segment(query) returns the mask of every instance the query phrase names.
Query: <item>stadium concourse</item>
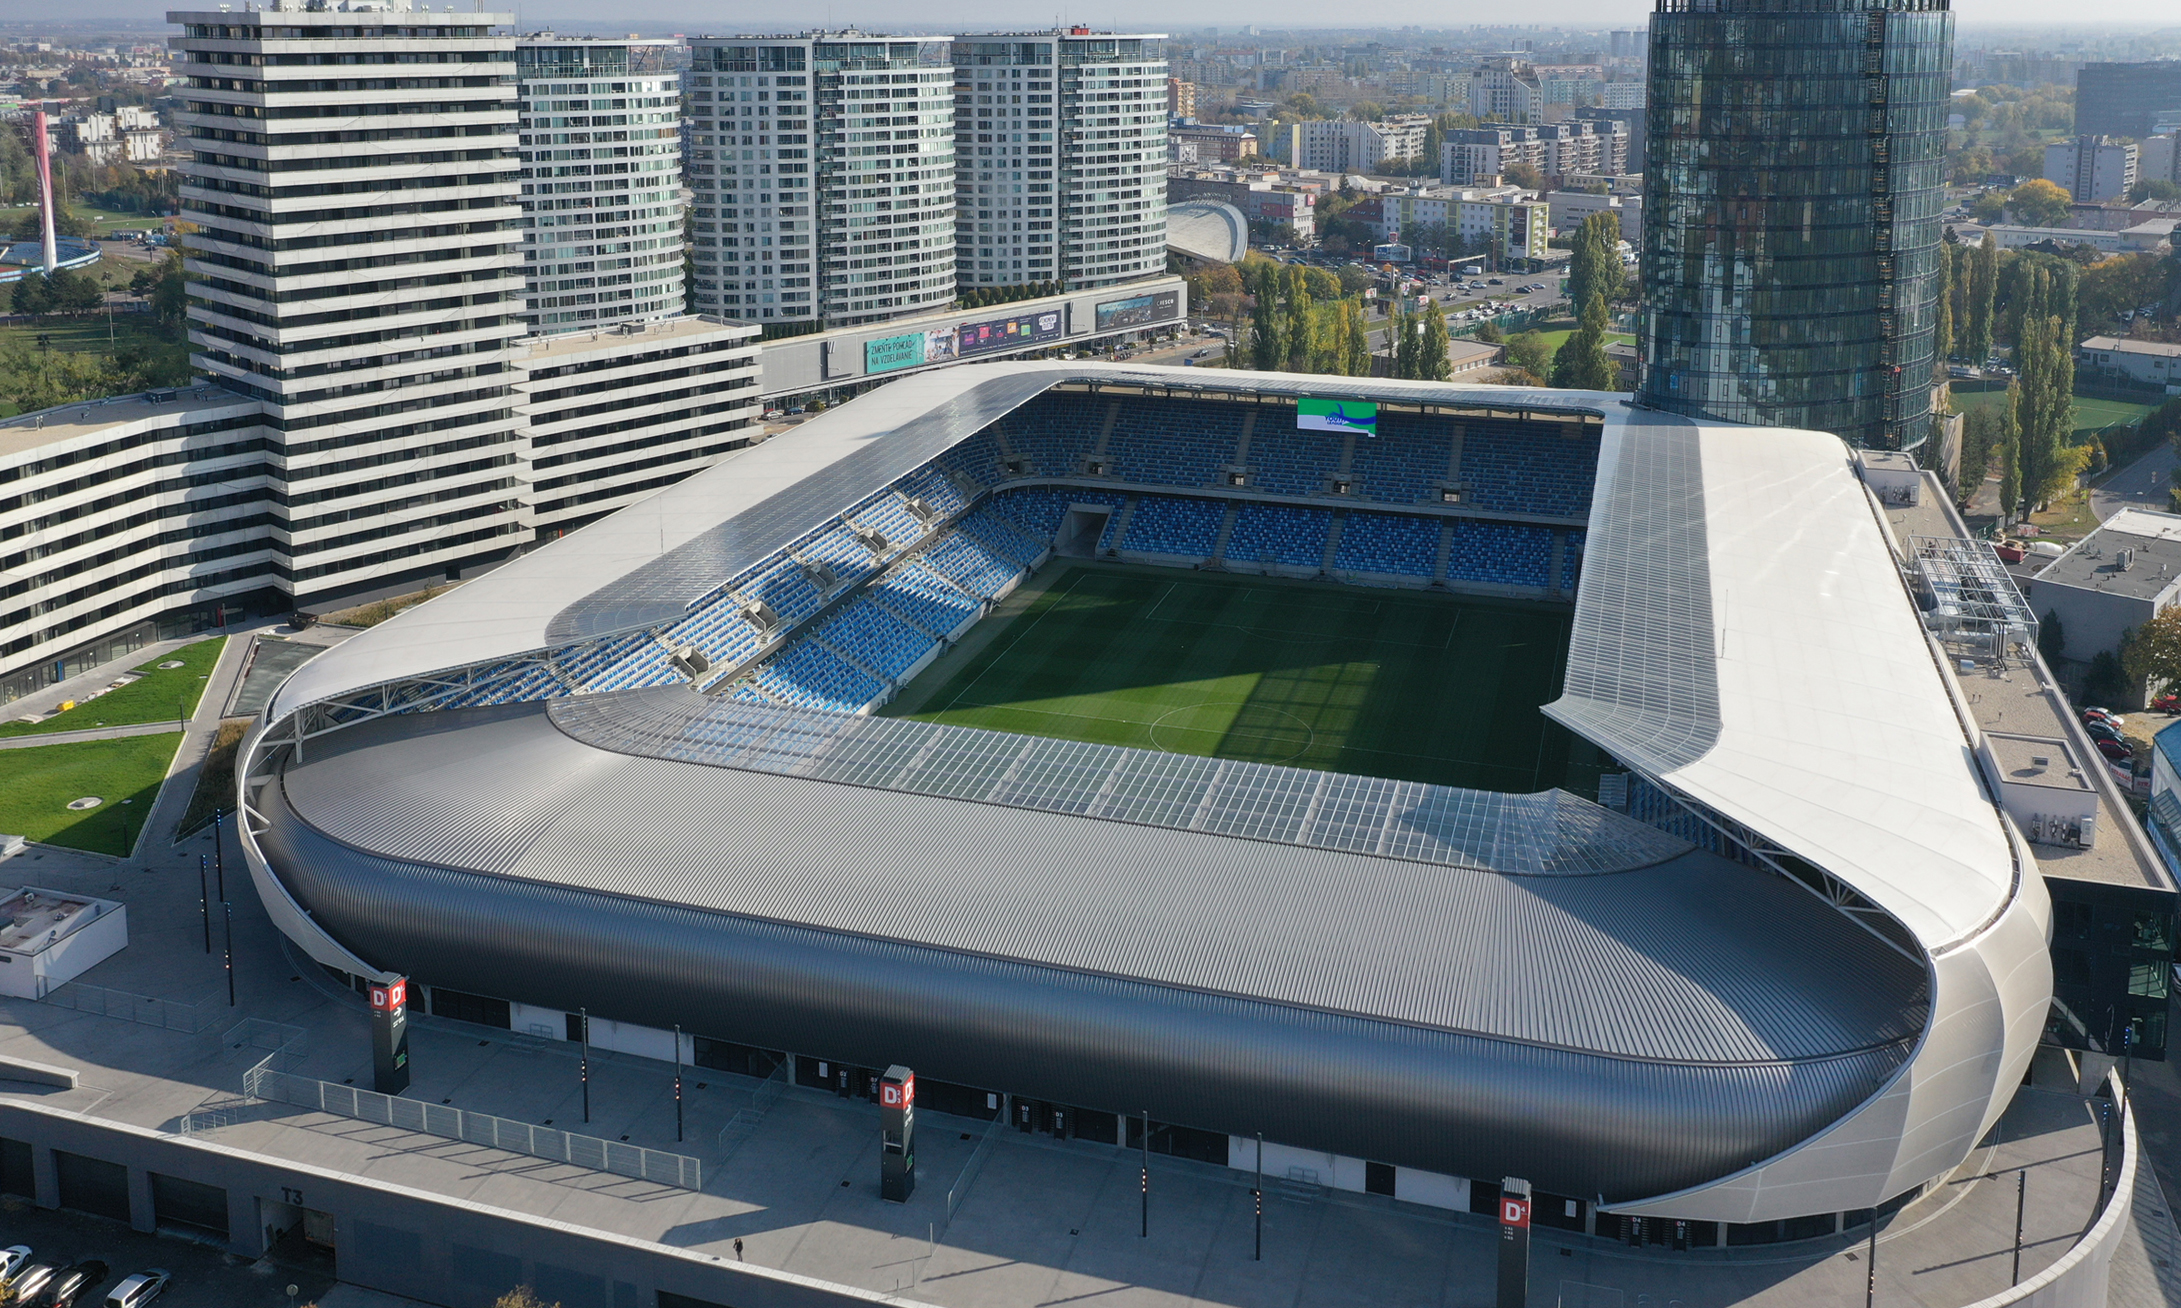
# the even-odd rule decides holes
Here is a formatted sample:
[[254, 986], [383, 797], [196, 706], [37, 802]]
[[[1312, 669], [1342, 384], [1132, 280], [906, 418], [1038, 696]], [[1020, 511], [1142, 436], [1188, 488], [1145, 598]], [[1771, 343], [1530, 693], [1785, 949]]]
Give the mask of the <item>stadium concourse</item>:
[[[407, 979], [486, 1014], [576, 1015], [699, 1034], [758, 1073], [845, 1087], [904, 1063], [929, 1107], [981, 1117], [1034, 1106], [1047, 1130], [1247, 1166], [1251, 1142], [1333, 1158], [1383, 1194], [1460, 1210], [1491, 1205], [1503, 1177], [1533, 1182], [1540, 1210], [1600, 1232], [1667, 1217], [1696, 1245], [1784, 1238], [1907, 1203], [1967, 1160], [2025, 1078], [2052, 993], [2043, 883], [1975, 763], [1976, 735], [1902, 580], [1876, 505], [1835, 437], [1695, 422], [1592, 393], [1082, 364], [968, 365], [891, 384], [345, 643], [292, 676], [248, 744], [241, 786], [250, 869], [272, 921], [318, 963], [352, 978]], [[1598, 793], [1507, 793], [874, 714], [1057, 556], [1572, 609], [1560, 695], [1543, 710], [1607, 761]], [[1321, 399], [1377, 420], [1328, 431], [1302, 424]]]

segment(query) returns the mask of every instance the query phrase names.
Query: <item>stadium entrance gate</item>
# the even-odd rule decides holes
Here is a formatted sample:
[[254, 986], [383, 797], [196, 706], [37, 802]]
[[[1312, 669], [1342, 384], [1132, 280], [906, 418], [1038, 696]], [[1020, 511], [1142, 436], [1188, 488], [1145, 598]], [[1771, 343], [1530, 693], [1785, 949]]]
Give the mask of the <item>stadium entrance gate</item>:
[[1055, 541], [1055, 552], [1066, 557], [1090, 558], [1096, 555], [1098, 545], [1112, 512], [1111, 507], [1102, 505], [1071, 505], [1065, 517]]

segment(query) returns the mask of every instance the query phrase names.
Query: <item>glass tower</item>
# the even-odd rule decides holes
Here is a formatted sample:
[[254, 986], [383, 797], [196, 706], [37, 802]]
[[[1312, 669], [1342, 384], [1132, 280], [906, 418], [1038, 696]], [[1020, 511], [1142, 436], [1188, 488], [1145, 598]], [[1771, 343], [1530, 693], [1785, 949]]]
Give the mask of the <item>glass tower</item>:
[[1830, 431], [1861, 447], [1913, 449], [1928, 435], [1952, 28], [1946, 0], [1657, 0], [1650, 36], [1643, 250], [1642, 403], [1691, 416]]

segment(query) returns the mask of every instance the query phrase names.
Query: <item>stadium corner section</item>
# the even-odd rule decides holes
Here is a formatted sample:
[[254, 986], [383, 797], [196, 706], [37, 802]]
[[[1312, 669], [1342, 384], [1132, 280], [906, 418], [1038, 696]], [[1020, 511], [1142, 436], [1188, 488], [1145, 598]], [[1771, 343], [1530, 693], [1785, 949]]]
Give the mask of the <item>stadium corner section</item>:
[[[1816, 432], [1747, 429], [1640, 413], [1606, 430], [1565, 696], [1544, 711], [1607, 751], [1712, 833], [1828, 898], [1926, 967], [1933, 1005], [1913, 1055], [1880, 1092], [1811, 1140], [1708, 1184], [1616, 1208], [1628, 1214], [1745, 1222], [1790, 1214], [1869, 1209], [1951, 1174], [2002, 1114], [2027, 1071], [2051, 1004], [2050, 903], [2032, 855], [1975, 759], [1979, 730], [1904, 584], [1877, 509], [1835, 437]], [[1786, 531], [1770, 508], [1792, 495], [1797, 524]]]
[[[2049, 1004], [2048, 905], [2027, 854], [1972, 762], [1975, 729], [1940, 669], [1868, 500], [1836, 439], [1818, 433], [1738, 428], [1627, 408], [1622, 397], [1592, 393], [1094, 365], [1004, 364], [964, 367], [894, 383], [805, 425], [794, 438], [719, 466], [359, 637], [302, 669], [277, 694], [240, 777], [243, 847], [274, 923], [321, 963], [365, 976], [388, 975], [316, 923], [269, 864], [258, 837], [274, 804], [253, 802], [318, 736], [390, 714], [426, 711], [478, 669], [527, 658], [547, 664], [556, 645], [638, 632], [679, 612], [753, 551], [766, 553], [859, 496], [925, 463], [1051, 387], [1068, 384], [1219, 392], [1287, 403], [1303, 397], [1603, 417], [1604, 429], [1565, 692], [1546, 712], [1615, 757], [1718, 848], [1809, 889], [1922, 971], [1931, 1001], [1908, 1060], [1852, 1110], [1790, 1146], [1666, 1195], [1608, 1203], [1607, 1211], [1741, 1222], [1870, 1208], [1949, 1174], [2004, 1109], [2031, 1056]], [[1782, 531], [1771, 508], [1789, 495], [1797, 508], [1796, 531]]]

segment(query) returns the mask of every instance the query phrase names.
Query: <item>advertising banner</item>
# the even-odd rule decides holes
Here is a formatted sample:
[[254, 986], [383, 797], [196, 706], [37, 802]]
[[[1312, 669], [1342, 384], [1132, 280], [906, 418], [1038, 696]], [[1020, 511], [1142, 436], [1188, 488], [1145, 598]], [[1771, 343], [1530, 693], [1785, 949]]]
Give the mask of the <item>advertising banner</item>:
[[1299, 429], [1335, 432], [1356, 432], [1368, 436], [1376, 436], [1377, 404], [1369, 402], [1306, 398], [1299, 399], [1297, 425]]
[[946, 361], [955, 357], [955, 339], [952, 329], [915, 332], [867, 341], [864, 348], [864, 371], [868, 374], [877, 374]]
[[1095, 307], [1095, 327], [1096, 331], [1120, 330], [1172, 320], [1179, 316], [1179, 293], [1172, 290], [1098, 303]]
[[1022, 348], [1060, 339], [1063, 335], [1062, 316], [1058, 309], [1047, 309], [1033, 313], [963, 325], [958, 330], [958, 355], [964, 358], [995, 351]]

